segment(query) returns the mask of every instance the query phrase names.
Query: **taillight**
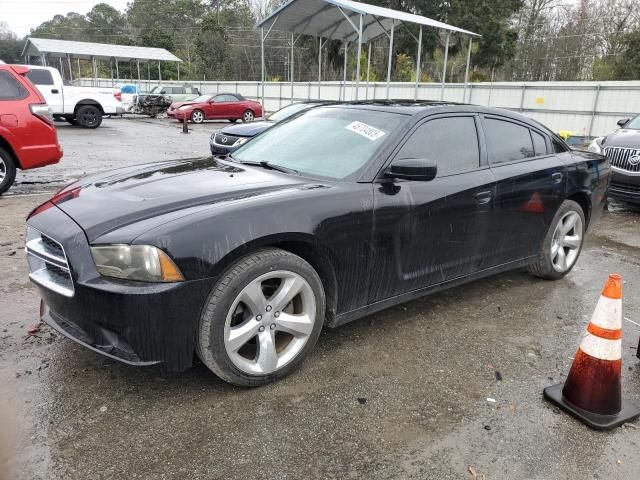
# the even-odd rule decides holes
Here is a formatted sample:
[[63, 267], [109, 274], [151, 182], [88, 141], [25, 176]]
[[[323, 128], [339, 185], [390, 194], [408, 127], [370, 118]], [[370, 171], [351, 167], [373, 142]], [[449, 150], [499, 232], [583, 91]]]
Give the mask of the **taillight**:
[[43, 104], [30, 104], [30, 109], [32, 114], [37, 117], [49, 124], [53, 125], [54, 122], [53, 113], [49, 106], [45, 103]]
[[122, 101], [122, 95], [121, 91], [116, 91], [118, 92], [114, 92], [114, 94], [113, 94], [116, 100], [120, 102]]

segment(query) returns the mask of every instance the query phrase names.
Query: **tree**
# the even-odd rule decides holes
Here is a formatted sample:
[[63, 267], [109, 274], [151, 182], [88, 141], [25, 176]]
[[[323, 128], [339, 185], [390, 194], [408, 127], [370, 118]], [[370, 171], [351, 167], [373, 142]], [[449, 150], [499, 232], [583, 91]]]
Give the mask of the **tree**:
[[6, 22], [0, 22], [0, 59], [6, 63], [21, 63], [21, 54], [23, 42], [18, 39], [14, 32], [10, 31]]
[[87, 24], [85, 28], [87, 33], [87, 39], [97, 42], [106, 43], [129, 44], [130, 40], [127, 32], [126, 17], [114, 8], [105, 3], [101, 3], [94, 6], [90, 12], [86, 15]]
[[614, 72], [618, 80], [636, 80], [640, 79], [640, 29], [636, 29], [636, 30], [625, 35], [622, 41], [622, 46], [624, 52], [615, 63]]

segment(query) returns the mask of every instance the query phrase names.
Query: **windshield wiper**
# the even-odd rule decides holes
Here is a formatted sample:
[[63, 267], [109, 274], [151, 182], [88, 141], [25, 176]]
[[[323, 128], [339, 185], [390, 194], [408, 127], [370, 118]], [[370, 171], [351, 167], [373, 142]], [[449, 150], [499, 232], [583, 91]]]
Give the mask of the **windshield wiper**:
[[275, 164], [272, 164], [267, 161], [251, 162], [253, 161], [241, 161], [238, 163], [245, 164], [255, 166], [259, 166], [266, 169], [273, 170], [285, 173], [300, 175], [299, 171], [294, 169]]

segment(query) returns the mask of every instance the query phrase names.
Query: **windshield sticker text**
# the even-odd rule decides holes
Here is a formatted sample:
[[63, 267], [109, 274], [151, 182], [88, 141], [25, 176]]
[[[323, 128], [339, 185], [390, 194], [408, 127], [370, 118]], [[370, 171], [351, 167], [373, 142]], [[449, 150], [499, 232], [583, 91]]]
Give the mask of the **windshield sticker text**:
[[362, 136], [372, 141], [374, 141], [386, 134], [382, 131], [364, 123], [358, 121], [354, 121], [345, 127], [347, 129]]

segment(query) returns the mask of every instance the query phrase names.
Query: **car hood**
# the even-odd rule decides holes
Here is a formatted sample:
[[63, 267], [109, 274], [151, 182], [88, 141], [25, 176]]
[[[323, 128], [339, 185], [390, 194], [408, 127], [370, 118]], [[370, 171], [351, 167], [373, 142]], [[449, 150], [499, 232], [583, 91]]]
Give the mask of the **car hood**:
[[235, 136], [248, 137], [252, 137], [275, 125], [275, 122], [267, 121], [255, 121], [237, 125], [226, 127], [219, 131], [219, 133]]
[[623, 147], [640, 149], [640, 130], [632, 129], [624, 129], [624, 128], [615, 131], [606, 137], [602, 144], [603, 147]]
[[138, 223], [145, 224], [143, 231], [138, 227], [129, 230], [139, 234], [158, 225], [158, 218], [164, 216], [161, 222], [166, 222], [168, 212], [182, 217], [198, 208], [209, 208], [213, 205], [227, 201], [241, 200], [292, 188], [298, 188], [306, 183], [307, 179], [270, 170], [223, 161], [211, 157], [149, 164], [113, 171], [83, 179], [67, 187], [51, 200], [85, 231], [90, 242], [113, 231]]
[[194, 102], [175, 102], [171, 104], [169, 108], [172, 109], [177, 109], [182, 106], [185, 105], [190, 105]]

